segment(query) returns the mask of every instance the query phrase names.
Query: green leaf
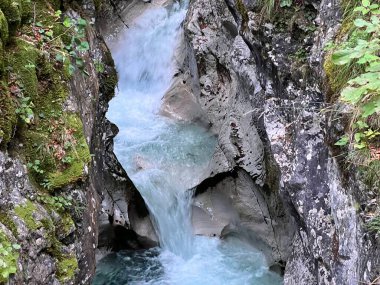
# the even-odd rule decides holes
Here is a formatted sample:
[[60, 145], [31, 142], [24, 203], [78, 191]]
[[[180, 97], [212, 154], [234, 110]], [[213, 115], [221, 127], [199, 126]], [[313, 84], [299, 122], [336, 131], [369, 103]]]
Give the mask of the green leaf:
[[353, 84], [364, 85], [368, 83], [376, 83], [380, 77], [380, 73], [378, 72], [368, 72], [363, 74], [353, 79], [348, 81], [348, 83], [352, 85]]
[[372, 63], [367, 67], [366, 68], [366, 72], [380, 72], [380, 62], [375, 62], [373, 63]]
[[352, 51], [353, 50], [341, 50], [334, 52], [332, 55], [332, 62], [337, 65], [343, 65], [348, 63], [351, 62], [352, 58], [351, 59]]
[[372, 91], [380, 90], [380, 80], [374, 80], [376, 81], [371, 81], [364, 85], [363, 88], [364, 86], [367, 90]]
[[355, 19], [354, 21], [354, 25], [357, 27], [361, 28], [367, 26], [372, 24], [368, 22], [363, 19]]
[[17, 250], [18, 250], [22, 247], [18, 244], [14, 243], [13, 245], [12, 243], [12, 247]]
[[79, 67], [83, 67], [84, 63], [84, 60], [81, 58], [77, 58], [76, 61], [75, 60], [77, 66]]
[[338, 140], [335, 144], [335, 145], [340, 146], [344, 146], [348, 144], [349, 140], [350, 139], [346, 136], [344, 136]]
[[74, 37], [73, 39], [75, 44], [80, 45], [81, 43], [81, 39], [77, 37]]
[[364, 149], [367, 145], [363, 142], [359, 143], [354, 144], [354, 148], [357, 149]]
[[71, 64], [70, 63], [68, 69], [69, 67], [69, 74], [72, 75], [74, 74], [75, 70], [75, 66]]
[[365, 118], [366, 118], [371, 115], [375, 113], [378, 109], [376, 106], [376, 104], [374, 102], [370, 102], [368, 103], [364, 105], [363, 104], [362, 111], [362, 117]]
[[62, 13], [62, 11], [61, 10], [57, 10], [54, 15], [57, 17], [60, 17]]
[[72, 20], [70, 18], [66, 17], [63, 22], [63, 25], [68, 28], [72, 26]]
[[366, 54], [360, 58], [357, 63], [360, 64], [364, 64], [369, 63], [375, 61], [379, 59], [379, 57], [371, 54]]
[[353, 104], [355, 104], [360, 101], [360, 100], [366, 92], [368, 90], [364, 87], [358, 87], [360, 88], [354, 87], [349, 86], [345, 88], [344, 88], [342, 92], [341, 93], [342, 100]]
[[370, 5], [370, 1], [368, 0], [362, 0], [362, 6], [367, 7], [371, 6]]
[[371, 20], [372, 24], [377, 25], [380, 23], [380, 19], [376, 16], [371, 16]]
[[89, 43], [86, 41], [82, 41], [78, 47], [78, 50], [82, 51], [86, 51], [89, 50]]
[[280, 5], [280, 7], [291, 7], [292, 3], [292, 0], [281, 0]]
[[360, 129], [364, 129], [368, 128], [368, 124], [360, 120], [355, 123], [355, 125]]
[[64, 62], [65, 58], [61, 53], [58, 53], [55, 58], [58, 62]]
[[357, 6], [354, 10], [354, 12], [362, 12], [367, 9], [361, 6], [358, 7]]
[[85, 20], [81, 18], [79, 19], [78, 20], [77, 25], [83, 28], [86, 27], [87, 23], [86, 20]]
[[357, 132], [359, 133], [355, 133], [354, 138], [357, 143], [360, 143], [363, 138], [365, 138], [365, 135], [363, 133]]

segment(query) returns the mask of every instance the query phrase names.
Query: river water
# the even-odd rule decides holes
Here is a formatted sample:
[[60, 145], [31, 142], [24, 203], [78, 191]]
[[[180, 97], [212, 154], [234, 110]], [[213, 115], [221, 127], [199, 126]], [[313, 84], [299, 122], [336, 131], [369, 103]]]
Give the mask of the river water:
[[152, 8], [139, 17], [131, 27], [120, 38], [113, 54], [119, 76], [119, 86], [115, 98], [111, 101], [107, 117], [118, 126], [120, 131], [115, 140], [115, 153], [147, 204], [160, 242], [160, 247], [141, 251], [123, 251], [116, 253], [111, 253], [99, 261], [93, 285], [116, 284], [160, 284], [164, 285], [209, 284], [221, 285], [226, 284], [237, 284], [276, 285], [282, 283], [282, 279], [277, 275], [269, 271], [264, 257], [258, 250], [235, 239], [224, 241], [214, 238], [193, 236], [191, 222], [191, 194], [188, 190], [198, 183], [213, 153], [216, 143], [216, 138], [204, 129], [195, 125], [179, 123], [158, 115], [161, 99], [169, 86], [175, 70], [173, 60], [174, 52], [178, 43], [181, 26], [186, 14], [187, 3], [176, 4], [169, 8]]

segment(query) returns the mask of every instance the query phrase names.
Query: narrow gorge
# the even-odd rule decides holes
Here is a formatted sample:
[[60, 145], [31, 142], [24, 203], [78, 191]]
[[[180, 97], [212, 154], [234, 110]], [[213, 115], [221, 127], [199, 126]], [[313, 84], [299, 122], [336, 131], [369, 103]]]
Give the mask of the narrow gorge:
[[380, 284], [379, 129], [379, 62], [380, 10], [378, 1], [330, 0], [184, 0], [180, 1], [104, 0], [53, 1], [0, 0], [0, 284], [224, 284], [275, 285], [332, 284], [339, 285]]

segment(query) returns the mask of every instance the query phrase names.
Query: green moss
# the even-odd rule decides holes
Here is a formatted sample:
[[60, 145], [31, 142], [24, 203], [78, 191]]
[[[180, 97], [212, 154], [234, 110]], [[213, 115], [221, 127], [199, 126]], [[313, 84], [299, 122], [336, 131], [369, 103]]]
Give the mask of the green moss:
[[105, 50], [106, 50], [102, 63], [104, 63], [105, 71], [107, 72], [103, 72], [99, 73], [99, 75], [101, 83], [101, 92], [110, 99], [114, 96], [115, 92], [115, 88], [117, 84], [118, 80], [117, 73], [115, 69], [115, 66], [114, 61], [110, 52], [105, 45]]
[[350, 64], [344, 65], [335, 65], [332, 61], [332, 57], [333, 51], [326, 54], [324, 61], [323, 67], [327, 78], [330, 91], [330, 97], [329, 101], [334, 102], [339, 96], [340, 92], [345, 86], [350, 79], [354, 77], [361, 72], [363, 67], [359, 65], [354, 62]]
[[[38, 55], [38, 50], [32, 45], [20, 39], [16, 39], [13, 44], [11, 50], [6, 52], [5, 63], [9, 68], [17, 77], [17, 87], [21, 89], [24, 97], [31, 97], [32, 99], [36, 97], [38, 88], [38, 83], [34, 68], [28, 67], [28, 65], [34, 66]], [[3, 132], [3, 140], [2, 145], [6, 145], [13, 135], [17, 121], [17, 117], [15, 111], [17, 107], [17, 104], [15, 100], [11, 95], [6, 84], [0, 82], [1, 95], [0, 100], [0, 128]], [[15, 85], [16, 83], [11, 83]]]
[[18, 236], [18, 232], [17, 227], [13, 220], [13, 219], [9, 214], [9, 213], [2, 210], [0, 210], [0, 223], [1, 223], [5, 226], [11, 231], [14, 236]]
[[66, 117], [66, 125], [68, 129], [74, 131], [74, 136], [76, 144], [71, 147], [66, 153], [65, 157], [70, 157], [73, 161], [65, 165], [63, 169], [59, 169], [49, 174], [49, 180], [53, 188], [59, 188], [63, 186], [68, 184], [73, 183], [83, 178], [83, 170], [84, 166], [90, 162], [91, 158], [89, 149], [84, 136], [82, 127], [82, 123], [78, 115], [74, 114], [71, 114]]
[[240, 14], [242, 17], [242, 25], [244, 28], [247, 24], [249, 19], [248, 14], [248, 12], [242, 0], [237, 0], [236, 2], [236, 6], [237, 10]]
[[103, 90], [104, 94], [111, 95], [112, 98], [114, 95], [114, 91], [117, 84], [118, 80], [116, 72], [115, 73], [109, 74], [106, 75], [103, 81]]
[[378, 193], [380, 194], [380, 160], [372, 160], [366, 167], [362, 167], [360, 170], [363, 176], [363, 179], [366, 184], [373, 192]]
[[21, 14], [22, 22], [25, 23], [32, 17], [33, 13], [32, 1], [30, 0], [20, 0], [21, 5], [22, 9]]
[[380, 216], [378, 215], [374, 217], [373, 217], [367, 225], [368, 230], [375, 233], [380, 233]]
[[40, 228], [43, 224], [41, 222], [35, 219], [33, 215], [37, 208], [36, 207], [30, 200], [26, 200], [28, 201], [24, 205], [20, 205], [16, 206], [14, 210], [16, 215], [22, 219], [25, 223], [28, 229], [32, 230], [36, 230]]
[[56, 259], [57, 275], [58, 279], [62, 282], [68, 281], [73, 279], [78, 268], [78, 263], [76, 257], [68, 254], [64, 252], [63, 248], [63, 244], [57, 239], [56, 235], [56, 231], [62, 229], [57, 229], [57, 227], [62, 227], [67, 230], [72, 226], [73, 222], [69, 214], [63, 214], [61, 222], [56, 228], [53, 223], [50, 219], [45, 219], [41, 221], [45, 228], [47, 233], [47, 238], [50, 242], [50, 246], [47, 251]]
[[58, 258], [57, 267], [57, 275], [58, 279], [62, 282], [72, 280], [75, 275], [76, 272], [78, 268], [78, 262], [75, 256], [67, 255], [66, 256], [62, 256], [59, 260]]
[[[67, 98], [69, 92], [67, 84], [67, 74], [56, 68], [52, 62], [31, 45], [21, 40], [16, 40], [16, 46], [8, 56], [8, 64], [13, 67], [13, 72], [16, 73], [24, 87], [23, 92], [25, 97], [30, 97], [35, 106], [33, 110], [35, 117], [34, 124], [27, 127], [23, 126], [19, 126], [19, 135], [25, 147], [24, 152], [27, 161], [41, 160], [41, 168], [45, 174], [31, 172], [35, 180], [39, 183], [48, 178], [55, 189], [76, 181], [82, 177], [83, 168], [90, 160], [90, 154], [84, 137], [82, 123], [77, 114], [62, 113], [62, 105]], [[74, 160], [68, 164], [63, 163], [58, 153], [57, 149], [63, 150], [64, 145], [69, 139], [74, 146], [69, 150], [64, 150], [66, 157], [70, 157]], [[67, 134], [73, 132], [72, 136]]]
[[59, 235], [60, 236], [65, 237], [69, 235], [75, 227], [75, 224], [72, 218], [69, 213], [65, 213], [59, 216], [61, 216], [61, 219], [58, 224], [57, 231]]
[[0, 136], [1, 146], [6, 145], [10, 140], [13, 135], [15, 126], [17, 121], [16, 110], [16, 104], [9, 93], [7, 88], [0, 80]]
[[40, 221], [44, 228], [48, 234], [48, 236], [53, 235], [54, 235], [55, 229], [55, 227], [53, 221], [49, 218], [45, 218], [47, 219], [43, 219]]
[[19, 27], [21, 23], [22, 19], [22, 5], [21, 1], [13, 0], [0, 0], [0, 8], [3, 12], [7, 20], [9, 28], [10, 35], [15, 35], [16, 31]]
[[8, 24], [4, 14], [0, 8], [0, 38], [1, 42], [5, 45], [7, 43], [9, 35]]
[[38, 80], [35, 68], [37, 59], [39, 55], [39, 51], [31, 44], [21, 39], [16, 39], [11, 49], [7, 54], [6, 63], [10, 67], [12, 72], [16, 74], [19, 80], [22, 85], [23, 93], [24, 97], [29, 97], [33, 100], [36, 98], [38, 90]]
[[0, 284], [5, 283], [7, 282], [10, 274], [16, 273], [17, 267], [17, 261], [19, 256], [18, 252], [14, 247], [12, 243], [3, 231], [0, 228], [0, 261], [2, 261], [3, 266], [0, 266]]
[[[344, 75], [348, 72], [344, 70], [343, 69], [343, 68], [336, 66], [332, 61], [332, 54], [331, 52], [326, 55], [323, 67], [324, 67], [325, 72], [329, 82], [329, 85], [331, 89], [334, 94], [340, 91], [342, 87], [346, 84], [347, 80], [346, 82], [347, 75]], [[337, 73], [343, 73], [339, 76], [338, 77]]]
[[368, 36], [363, 30], [359, 29], [353, 24], [356, 14], [354, 10], [358, 3], [356, 0], [343, 0], [341, 3], [341, 7], [343, 14], [342, 24], [336, 36], [334, 44], [335, 48], [331, 50], [326, 54], [323, 65], [330, 89], [330, 101], [334, 102], [338, 98], [341, 91], [350, 79], [355, 77], [363, 71], [363, 66], [359, 65], [354, 61], [352, 63], [345, 65], [335, 65], [332, 61], [332, 55], [337, 48], [342, 49], [346, 47], [351, 47], [355, 46], [358, 40], [362, 39], [366, 40]]

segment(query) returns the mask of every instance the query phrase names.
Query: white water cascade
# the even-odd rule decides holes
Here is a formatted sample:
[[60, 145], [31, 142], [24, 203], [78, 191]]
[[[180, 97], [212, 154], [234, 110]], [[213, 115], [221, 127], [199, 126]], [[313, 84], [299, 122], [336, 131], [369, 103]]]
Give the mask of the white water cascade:
[[145, 200], [159, 236], [160, 248], [142, 251], [111, 253], [99, 262], [96, 275], [93, 284], [163, 284], [174, 285], [199, 284], [274, 285], [281, 284], [281, 278], [268, 270], [264, 257], [259, 251], [237, 240], [221, 241], [217, 238], [193, 237], [191, 225], [191, 194], [188, 190], [197, 184], [211, 157], [216, 143], [216, 138], [199, 126], [179, 123], [158, 115], [161, 99], [168, 88], [174, 72], [173, 60], [174, 52], [179, 40], [180, 27], [186, 13], [187, 3], [181, 5], [176, 3], [170, 9], [160, 8], [153, 8], [147, 11], [136, 20], [133, 26], [122, 35], [113, 53], [119, 76], [119, 85], [116, 97], [111, 101], [107, 117], [118, 126], [120, 131], [115, 140], [115, 152], [120, 162]]

